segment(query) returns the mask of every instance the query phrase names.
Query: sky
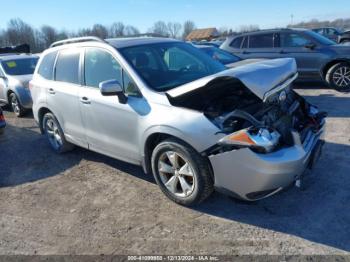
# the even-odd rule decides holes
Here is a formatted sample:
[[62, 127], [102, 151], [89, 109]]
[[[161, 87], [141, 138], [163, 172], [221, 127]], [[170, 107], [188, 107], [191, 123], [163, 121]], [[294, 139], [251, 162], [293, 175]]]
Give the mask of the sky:
[[294, 23], [315, 18], [321, 20], [332, 20], [338, 18], [350, 18], [350, 0], [344, 0], [59, 0], [55, 1], [41, 0], [0, 0], [1, 11], [0, 20], [0, 29], [5, 27], [11, 18], [20, 18], [34, 27], [38, 27], [47, 24], [59, 29], [74, 31], [84, 27], [89, 27], [96, 23], [108, 25], [118, 21], [135, 26], [145, 33], [155, 22], [161, 20], [168, 22], [178, 22], [182, 23], [186, 20], [193, 20], [198, 28], [213, 27], [219, 28], [224, 27], [238, 29], [241, 25], [256, 24], [261, 28], [282, 27], [290, 23], [292, 14]]

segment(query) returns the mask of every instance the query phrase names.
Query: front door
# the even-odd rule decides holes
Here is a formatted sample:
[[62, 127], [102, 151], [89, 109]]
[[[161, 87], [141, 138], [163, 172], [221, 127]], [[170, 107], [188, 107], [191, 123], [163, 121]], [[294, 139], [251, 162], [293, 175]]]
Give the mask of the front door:
[[290, 57], [295, 58], [300, 76], [311, 77], [319, 74], [320, 66], [323, 60], [323, 56], [318, 47], [313, 41], [300, 33], [295, 32], [291, 33], [282, 33], [280, 39], [281, 37], [281, 57]]
[[90, 149], [128, 162], [139, 163], [140, 159], [139, 155], [138, 126], [139, 116], [144, 114], [137, 109], [147, 108], [145, 99], [140, 96], [134, 95], [128, 96], [127, 104], [121, 104], [118, 100], [118, 96], [104, 96], [100, 93], [99, 84], [104, 81], [115, 79], [122, 85], [130, 88], [132, 84], [131, 80], [122, 69], [118, 62], [109, 51], [103, 49], [90, 47], [92, 48], [86, 48], [84, 62], [85, 68], [84, 73], [85, 83], [85, 87], [80, 90], [79, 98], [80, 100], [80, 108], [83, 119], [87, 141]]

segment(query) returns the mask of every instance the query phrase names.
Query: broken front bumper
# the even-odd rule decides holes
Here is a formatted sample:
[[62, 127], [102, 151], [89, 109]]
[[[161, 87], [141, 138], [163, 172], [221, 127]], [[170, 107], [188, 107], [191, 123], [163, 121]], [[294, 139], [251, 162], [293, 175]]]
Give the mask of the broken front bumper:
[[314, 152], [319, 150], [323, 144], [322, 142], [325, 131], [325, 124], [323, 123], [322, 128], [316, 133], [310, 132], [302, 142], [298, 133], [293, 133], [294, 146], [286, 148], [267, 154], [258, 154], [247, 148], [240, 149], [209, 156], [215, 179], [215, 187], [219, 190], [233, 195], [246, 200], [256, 200], [264, 198], [276, 193], [292, 183], [299, 178], [312, 161], [314, 163]]

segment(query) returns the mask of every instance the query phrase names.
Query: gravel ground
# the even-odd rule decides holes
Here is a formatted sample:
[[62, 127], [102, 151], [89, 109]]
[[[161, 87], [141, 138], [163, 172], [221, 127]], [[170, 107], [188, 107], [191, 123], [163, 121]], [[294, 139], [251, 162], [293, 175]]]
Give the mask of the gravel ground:
[[57, 155], [51, 151], [45, 137], [41, 136], [31, 115], [18, 120], [12, 113], [4, 112], [8, 123], [5, 134], [0, 139], [0, 254], [26, 254], [176, 254], [180, 255], [199, 254], [282, 254], [286, 255], [301, 254], [350, 254], [350, 139], [350, 94], [343, 94], [329, 89], [313, 87], [306, 89], [304, 85], [298, 91], [321, 108], [329, 112], [326, 142], [320, 161], [305, 181], [303, 190], [293, 187], [270, 198], [255, 203], [246, 203], [215, 193], [203, 204], [193, 209], [176, 205], [167, 199], [158, 188], [152, 177], [145, 175], [139, 167], [131, 165], [82, 149], [78, 149], [64, 155]]

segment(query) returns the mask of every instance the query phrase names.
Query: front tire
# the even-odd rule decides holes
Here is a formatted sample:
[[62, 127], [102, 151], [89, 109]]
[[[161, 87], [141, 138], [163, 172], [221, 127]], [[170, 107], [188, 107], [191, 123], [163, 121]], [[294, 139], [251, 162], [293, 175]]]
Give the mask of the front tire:
[[16, 94], [15, 93], [11, 93], [9, 96], [9, 100], [10, 106], [12, 110], [16, 115], [18, 117], [22, 117], [25, 113], [26, 112], [22, 105], [21, 104]]
[[181, 141], [174, 139], [167, 139], [158, 144], [153, 151], [151, 161], [153, 174], [157, 183], [163, 192], [168, 198], [177, 203], [186, 206], [191, 206], [199, 203], [206, 199], [213, 191], [213, 181], [207, 160], [203, 158], [200, 154], [191, 147]]
[[334, 65], [329, 69], [326, 76], [326, 80], [329, 85], [333, 88], [339, 91], [346, 91], [350, 90], [350, 64], [345, 62], [341, 62]]
[[44, 116], [42, 121], [43, 127], [44, 132], [53, 150], [57, 153], [63, 153], [72, 150], [75, 146], [66, 141], [64, 134], [55, 116], [51, 113], [46, 113]]

